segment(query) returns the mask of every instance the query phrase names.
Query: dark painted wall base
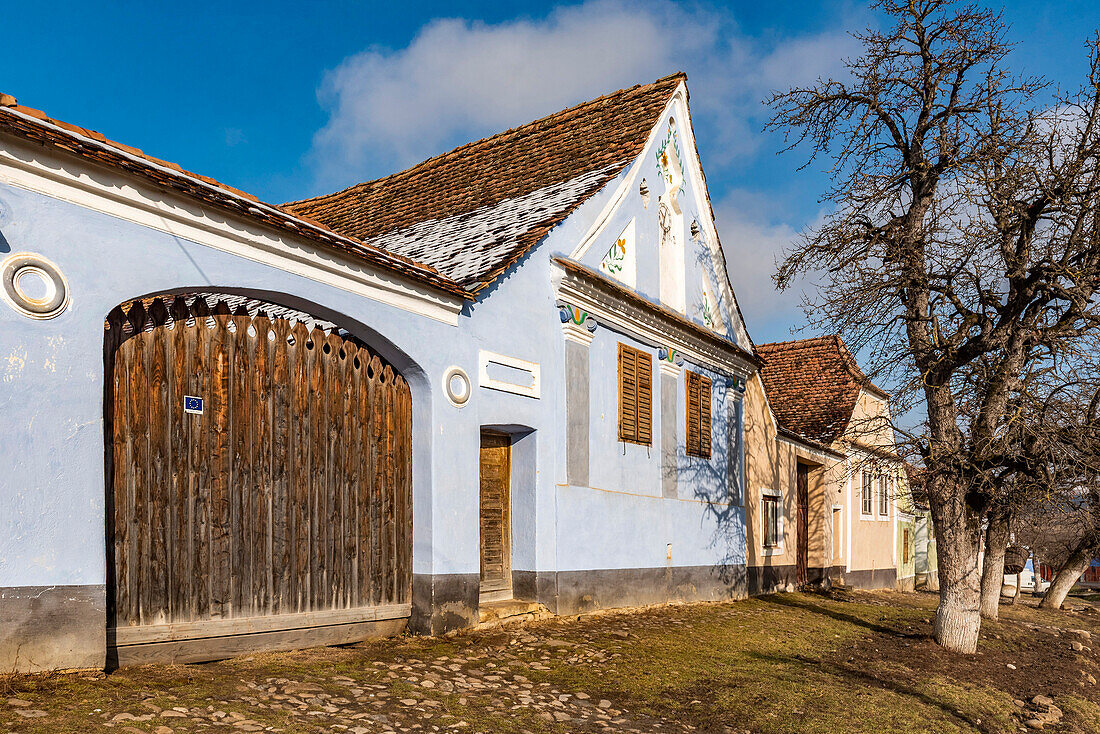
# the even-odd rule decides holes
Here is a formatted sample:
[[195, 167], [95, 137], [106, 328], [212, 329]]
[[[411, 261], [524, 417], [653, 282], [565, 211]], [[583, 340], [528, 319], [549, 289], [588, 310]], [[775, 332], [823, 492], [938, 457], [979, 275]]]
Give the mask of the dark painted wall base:
[[103, 668], [106, 661], [106, 590], [104, 585], [82, 585], [78, 586], [0, 587], [0, 672], [32, 672], [62, 669]]
[[739, 565], [614, 569], [549, 572], [513, 571], [513, 588], [516, 598], [538, 601], [555, 614], [577, 614], [599, 609], [640, 606], [678, 601], [712, 601], [745, 597], [745, 567]]
[[763, 594], [771, 593], [777, 590], [781, 590], [794, 585], [796, 580], [796, 567], [792, 564], [747, 567], [747, 588], [748, 594], [753, 596]]
[[413, 606], [409, 629], [416, 634], [437, 635], [456, 629], [471, 627], [477, 624], [480, 576], [476, 574], [443, 574], [437, 575], [413, 574]]
[[[824, 568], [808, 568], [808, 582], [814, 585], [828, 585], [838, 583], [862, 589], [893, 589], [897, 587], [897, 575], [895, 569], [866, 570], [846, 572], [842, 566], [835, 566]], [[766, 594], [796, 586], [796, 569], [793, 565], [759, 566], [747, 568], [747, 586], [749, 595]]]
[[896, 569], [867, 569], [869, 570], [850, 571], [843, 574], [844, 584], [863, 589], [894, 589], [897, 585], [897, 574]]

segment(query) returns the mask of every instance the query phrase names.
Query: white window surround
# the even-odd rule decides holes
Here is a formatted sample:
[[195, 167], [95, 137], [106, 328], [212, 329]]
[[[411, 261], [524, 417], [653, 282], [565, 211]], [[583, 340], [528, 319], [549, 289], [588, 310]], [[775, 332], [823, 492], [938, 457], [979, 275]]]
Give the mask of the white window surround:
[[[479, 383], [480, 387], [502, 391], [539, 399], [541, 392], [541, 369], [539, 363], [525, 360], [484, 350], [479, 350]], [[490, 364], [502, 365], [530, 375], [530, 385], [525, 385], [508, 382], [490, 377], [488, 370]]]
[[[779, 555], [783, 554], [784, 550], [783, 542], [784, 536], [784, 512], [782, 492], [772, 488], [760, 488], [760, 501], [762, 528], [761, 542], [762, 554], [764, 557]], [[777, 545], [772, 547], [764, 546], [764, 539], [766, 536], [766, 529], [762, 525], [766, 520], [763, 508], [763, 497], [773, 497], [777, 499], [779, 511], [777, 521]]]
[[[889, 477], [880, 474], [877, 478], [878, 488], [878, 504], [876, 508], [876, 519], [881, 522], [889, 522], [891, 519], [890, 507], [892, 503], [890, 499], [893, 489], [893, 483]], [[885, 513], [882, 512], [885, 505]]]
[[[873, 473], [862, 471], [858, 474], [859, 480], [859, 519], [865, 521], [870, 521], [875, 519], [875, 477]], [[870, 511], [865, 511], [864, 492], [866, 478], [870, 478], [867, 488], [870, 494]]]

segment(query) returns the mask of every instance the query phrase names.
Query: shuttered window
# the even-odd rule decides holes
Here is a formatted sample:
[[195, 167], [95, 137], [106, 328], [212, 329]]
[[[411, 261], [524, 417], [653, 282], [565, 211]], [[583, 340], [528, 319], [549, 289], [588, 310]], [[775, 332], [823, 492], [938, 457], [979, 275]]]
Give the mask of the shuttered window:
[[686, 371], [687, 393], [687, 408], [686, 419], [687, 431], [686, 451], [688, 455], [710, 459], [711, 453], [711, 379], [694, 372]]
[[647, 353], [620, 343], [618, 349], [619, 418], [618, 423], [618, 434], [621, 441], [646, 445], [652, 445], [652, 357]]

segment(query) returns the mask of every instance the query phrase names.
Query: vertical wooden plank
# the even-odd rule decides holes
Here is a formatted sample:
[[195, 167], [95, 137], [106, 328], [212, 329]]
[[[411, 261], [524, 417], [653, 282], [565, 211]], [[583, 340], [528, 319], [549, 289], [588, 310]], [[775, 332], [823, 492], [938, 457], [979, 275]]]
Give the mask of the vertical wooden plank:
[[401, 451], [401, 472], [399, 483], [401, 494], [401, 507], [399, 575], [401, 585], [399, 599], [401, 603], [411, 602], [412, 582], [412, 461], [412, 411], [411, 392], [406, 380], [400, 379], [400, 404], [402, 408], [399, 426], [399, 444]]
[[250, 344], [249, 330], [250, 322], [246, 312], [244, 316], [235, 313], [227, 322], [227, 343], [232, 343], [230, 354], [231, 365], [230, 406], [231, 475], [228, 487], [231, 511], [230, 534], [231, 543], [230, 584], [233, 616], [252, 616], [254, 612], [252, 605], [253, 571], [252, 552], [252, 524], [254, 513], [252, 500], [251, 433], [254, 418], [252, 414]]
[[386, 603], [393, 603], [395, 599], [396, 521], [394, 500], [395, 496], [395, 433], [394, 410], [395, 395], [394, 386], [394, 373], [388, 364], [383, 371], [383, 381], [385, 385], [385, 423], [384, 428], [385, 462], [385, 492], [383, 496], [383, 511], [385, 519], [385, 539], [384, 554], [386, 558], [383, 587], [385, 594]]
[[310, 571], [309, 609], [320, 609], [325, 579], [325, 553], [327, 542], [324, 519], [327, 512], [325, 500], [326, 491], [327, 433], [325, 375], [325, 361], [323, 357], [324, 335], [318, 328], [310, 332], [306, 345], [309, 380], [310, 452], [309, 478], [310, 482], [310, 515], [309, 519], [311, 542], [307, 551]]
[[188, 331], [189, 353], [193, 359], [192, 368], [188, 375], [188, 394], [204, 399], [204, 413], [200, 415], [191, 414], [186, 416], [189, 447], [189, 493], [192, 517], [191, 526], [191, 567], [190, 585], [192, 620], [209, 619], [213, 611], [212, 546], [211, 502], [213, 489], [215, 432], [213, 389], [214, 383], [211, 364], [211, 350], [214, 332], [210, 327], [207, 305], [202, 298], [196, 298], [190, 307], [195, 322]]
[[209, 372], [212, 383], [210, 399], [211, 462], [211, 484], [209, 507], [211, 558], [209, 573], [211, 578], [212, 618], [230, 617], [232, 607], [230, 579], [232, 575], [231, 562], [231, 528], [232, 510], [230, 500], [230, 484], [232, 469], [230, 435], [232, 417], [230, 399], [231, 364], [233, 345], [227, 330], [229, 314], [215, 312], [214, 325], [211, 335]]
[[310, 587], [310, 558], [312, 545], [310, 479], [311, 445], [310, 384], [310, 351], [305, 347], [309, 337], [307, 329], [300, 322], [295, 324], [291, 333], [293, 344], [288, 353], [293, 355], [293, 409], [291, 418], [293, 429], [293, 453], [294, 529], [293, 533], [294, 555], [294, 580], [295, 608], [299, 613], [309, 609]]
[[271, 431], [273, 407], [273, 396], [271, 391], [270, 340], [270, 321], [259, 313], [251, 322], [248, 337], [252, 382], [250, 391], [253, 428], [250, 450], [250, 461], [252, 468], [252, 485], [251, 489], [253, 510], [251, 545], [253, 573], [252, 598], [253, 614], [272, 614], [271, 592], [273, 579], [273, 534], [272, 530], [273, 488], [270, 459], [273, 442]]
[[325, 335], [325, 345], [322, 353], [326, 368], [327, 384], [326, 403], [329, 413], [327, 423], [326, 499], [327, 503], [324, 519], [327, 540], [325, 552], [326, 560], [325, 608], [335, 608], [340, 606], [339, 598], [343, 580], [342, 539], [343, 432], [344, 428], [343, 401], [344, 382], [343, 377], [343, 361], [340, 357], [342, 341], [337, 335], [330, 333]]
[[355, 434], [356, 426], [353, 398], [354, 380], [353, 361], [357, 350], [354, 344], [341, 339], [342, 358], [340, 364], [342, 391], [341, 419], [343, 428], [338, 438], [340, 449], [340, 532], [338, 536], [338, 545], [340, 557], [340, 587], [337, 600], [337, 607], [352, 607], [351, 592], [354, 576], [354, 525], [355, 511], [353, 481], [354, 472], [352, 466], [351, 446], [347, 436]]
[[146, 314], [141, 304], [137, 303], [130, 309], [130, 320], [137, 334], [131, 338], [132, 350], [129, 361], [130, 373], [130, 383], [128, 391], [132, 450], [131, 454], [133, 486], [130, 540], [135, 553], [130, 580], [131, 617], [136, 624], [149, 623], [144, 614], [148, 579], [149, 535], [148, 498], [149, 476], [148, 411], [148, 372], [146, 367], [144, 343], [147, 336], [142, 330], [146, 321]]
[[149, 314], [153, 329], [143, 334], [143, 349], [148, 381], [147, 386], [149, 465], [147, 501], [148, 505], [148, 554], [143, 559], [142, 584], [145, 590], [143, 594], [147, 608], [143, 616], [147, 624], [162, 624], [168, 622], [168, 550], [169, 462], [166, 419], [167, 395], [166, 332], [167, 310], [162, 300], [156, 298], [151, 305]]
[[270, 325], [275, 338], [270, 343], [271, 350], [272, 432], [271, 465], [272, 487], [272, 546], [271, 555], [273, 566], [278, 571], [272, 575], [272, 613], [287, 613], [296, 611], [296, 600], [292, 597], [294, 562], [293, 550], [294, 544], [292, 509], [290, 498], [293, 473], [291, 443], [291, 403], [293, 392], [289, 355], [292, 350], [287, 343], [289, 324], [285, 319], [276, 319]]
[[363, 563], [366, 557], [362, 555], [363, 531], [363, 516], [362, 487], [364, 462], [362, 441], [363, 429], [363, 412], [365, 404], [365, 395], [363, 385], [363, 360], [369, 356], [365, 350], [360, 350], [357, 345], [351, 364], [352, 398], [351, 410], [354, 414], [353, 425], [348, 432], [348, 451], [351, 462], [351, 494], [349, 498], [349, 538], [353, 547], [353, 561], [351, 575], [349, 579], [349, 597], [351, 606], [355, 607], [364, 605], [368, 602], [362, 597]]
[[378, 357], [373, 356], [370, 368], [372, 373], [371, 418], [371, 448], [373, 459], [371, 478], [371, 507], [372, 571], [371, 575], [372, 603], [377, 604], [383, 603], [384, 599], [383, 585], [385, 560], [384, 555], [384, 527], [383, 500], [385, 492], [384, 481], [385, 450], [384, 445], [385, 388], [382, 382], [382, 364]]
[[372, 520], [373, 496], [372, 492], [375, 462], [372, 426], [374, 383], [370, 376], [371, 354], [364, 349], [360, 356], [359, 384], [360, 390], [360, 420], [359, 453], [361, 457], [360, 484], [358, 488], [359, 524], [359, 588], [360, 604], [367, 605], [374, 603], [372, 580], [375, 556]]
[[172, 463], [170, 475], [169, 512], [171, 555], [170, 560], [169, 587], [170, 591], [169, 614], [171, 621], [190, 621], [189, 599], [190, 511], [188, 488], [188, 466], [189, 458], [186, 429], [186, 417], [183, 407], [187, 375], [191, 365], [188, 359], [188, 345], [194, 343], [187, 339], [187, 320], [190, 314], [184, 299], [178, 296], [169, 308], [174, 325], [166, 341], [166, 356], [168, 360], [168, 397], [167, 410], [169, 451]]
[[358, 348], [353, 342], [346, 342], [344, 346], [345, 352], [344, 369], [345, 381], [344, 402], [345, 430], [340, 439], [344, 447], [343, 462], [343, 512], [341, 541], [343, 548], [343, 605], [347, 607], [357, 606], [356, 561], [357, 508], [358, 464], [353, 437], [359, 435], [357, 385], [354, 364], [358, 357]]
[[108, 572], [108, 625], [116, 624], [116, 582], [118, 571], [116, 522], [118, 510], [117, 506], [121, 459], [119, 442], [124, 433], [120, 433], [119, 421], [124, 421], [125, 417], [116, 417], [118, 410], [117, 400], [118, 380], [116, 372], [116, 354], [124, 336], [122, 325], [124, 314], [119, 305], [108, 314], [104, 327], [104, 385], [105, 433], [110, 442], [109, 451], [105, 452], [105, 471], [110, 483], [107, 497], [106, 528]]
[[115, 508], [114, 533], [115, 577], [115, 614], [117, 626], [127, 626], [139, 622], [133, 617], [132, 580], [134, 555], [132, 550], [133, 508], [133, 481], [132, 444], [131, 439], [134, 434], [130, 424], [129, 395], [132, 343], [124, 342], [117, 349], [114, 356], [113, 377], [114, 381], [113, 420], [114, 456], [114, 488], [113, 499]]

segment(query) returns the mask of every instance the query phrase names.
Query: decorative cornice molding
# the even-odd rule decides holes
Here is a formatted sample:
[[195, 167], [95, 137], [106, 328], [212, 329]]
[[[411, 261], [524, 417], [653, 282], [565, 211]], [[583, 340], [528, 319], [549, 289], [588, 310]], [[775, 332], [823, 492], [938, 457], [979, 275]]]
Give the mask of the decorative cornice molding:
[[663, 360], [659, 362], [659, 373], [675, 377], [679, 377], [682, 370], [681, 366]]
[[552, 259], [554, 280], [559, 298], [590, 317], [594, 315], [603, 326], [620, 331], [654, 347], [672, 350], [691, 361], [746, 381], [760, 365], [756, 357], [707, 329], [605, 278], [576, 262], [563, 257]]

